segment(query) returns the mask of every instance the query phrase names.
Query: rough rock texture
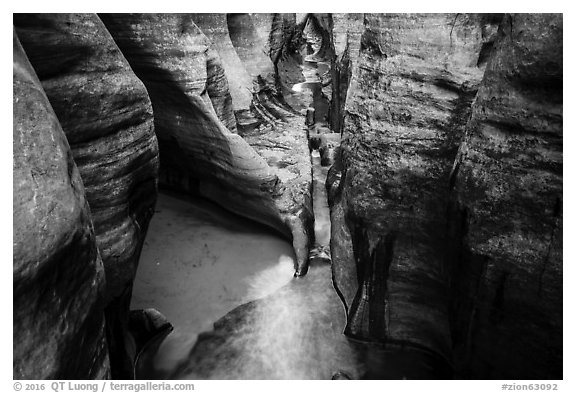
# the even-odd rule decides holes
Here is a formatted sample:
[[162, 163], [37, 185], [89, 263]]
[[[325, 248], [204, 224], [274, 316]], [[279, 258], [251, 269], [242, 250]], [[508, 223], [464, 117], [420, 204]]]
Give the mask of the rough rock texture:
[[230, 132], [216, 114], [208, 92], [213, 86], [209, 86], [208, 59], [214, 62], [211, 66], [223, 73], [217, 57], [210, 54], [210, 43], [194, 23], [191, 16], [180, 14], [106, 14], [101, 17], [134, 70], [147, 87], [153, 105], [156, 130], [160, 145], [161, 167], [161, 181], [168, 185], [208, 197], [232, 211], [268, 225], [285, 234], [290, 234], [281, 220], [271, 197], [277, 178], [262, 158], [239, 136]]
[[344, 111], [348, 89], [353, 67], [359, 55], [361, 35], [364, 29], [363, 20], [363, 14], [331, 14], [332, 28], [330, 38], [331, 44], [334, 54], [331, 70], [332, 78], [332, 92], [329, 121], [331, 129], [335, 132], [342, 133], [342, 129], [344, 116]]
[[[446, 272], [443, 265], [446, 245], [445, 233], [449, 175], [472, 100], [482, 76], [482, 68], [478, 66], [478, 59], [483, 46], [487, 22], [484, 17], [474, 15], [418, 14], [364, 15], [364, 31], [361, 36], [359, 56], [351, 70], [351, 79], [345, 106], [341, 151], [341, 178], [336, 196], [332, 191], [332, 251], [334, 280], [348, 308], [347, 334], [360, 339], [384, 342], [394, 342], [426, 348], [449, 361], [451, 353]], [[355, 37], [351, 33], [347, 49], [352, 51]], [[332, 172], [328, 179], [335, 180], [339, 177]], [[338, 38], [338, 47], [344, 46], [342, 38]]]
[[156, 201], [158, 172], [158, 149], [150, 100], [143, 84], [135, 75], [99, 18], [94, 14], [14, 14], [16, 30], [26, 50], [66, 135], [85, 187], [87, 200], [90, 206], [98, 247], [106, 272], [107, 325], [113, 376], [131, 377], [116, 373], [120, 370], [132, 368], [124, 353], [124, 335], [132, 286], [142, 246]]
[[244, 132], [242, 136], [267, 162], [277, 175], [279, 180], [274, 191], [274, 200], [283, 220], [290, 229], [292, 234], [292, 242], [296, 256], [296, 275], [306, 274], [308, 267], [308, 258], [311, 244], [313, 239], [314, 217], [312, 202], [312, 170], [306, 134], [306, 130], [302, 128], [302, 117], [291, 115], [285, 121], [276, 125], [262, 125], [250, 132]]
[[13, 379], [88, 379], [109, 377], [109, 363], [104, 328], [104, 316], [102, 300], [104, 285], [104, 270], [97, 246], [83, 184], [64, 133], [34, 71], [14, 33], [13, 72], [13, 305]]
[[453, 260], [452, 279], [454, 317], [452, 324], [457, 372], [465, 377], [506, 379], [511, 378], [539, 379], [544, 378], [562, 379], [562, 147], [563, 110], [562, 89], [563, 78], [562, 53], [562, 15], [546, 14], [507, 15], [502, 24], [467, 126], [465, 138], [454, 166], [451, 182], [453, 203], [451, 221], [455, 244], [460, 247]]
[[[280, 100], [282, 96], [278, 95], [276, 87], [278, 79], [277, 71], [269, 56], [272, 24], [274, 18], [272, 14], [192, 14], [191, 17], [200, 30], [209, 38], [212, 48], [217, 51], [222, 62], [222, 66], [228, 80], [230, 93], [232, 97], [232, 106], [240, 128], [251, 130], [263, 122], [268, 123], [274, 123], [279, 119], [286, 116], [286, 110]], [[286, 37], [282, 35], [277, 37], [282, 44]]]

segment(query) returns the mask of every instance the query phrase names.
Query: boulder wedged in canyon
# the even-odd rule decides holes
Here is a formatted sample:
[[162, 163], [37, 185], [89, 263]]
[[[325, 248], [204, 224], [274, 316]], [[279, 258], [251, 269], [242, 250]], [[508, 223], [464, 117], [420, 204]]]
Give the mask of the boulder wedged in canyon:
[[[348, 308], [347, 334], [358, 339], [410, 345], [426, 348], [449, 362], [451, 358], [451, 345], [446, 273], [444, 267], [446, 244], [445, 233], [449, 175], [468, 114], [470, 105], [484, 71], [478, 64], [487, 22], [482, 16], [473, 15], [419, 14], [364, 15], [364, 30], [361, 36], [358, 58], [352, 60], [351, 76], [344, 108], [340, 160], [341, 178], [337, 193], [331, 192], [332, 239], [331, 244], [334, 280]], [[328, 179], [338, 179], [333, 170]]]
[[128, 324], [132, 340], [129, 345], [134, 367], [134, 378], [138, 379], [152, 375], [152, 371], [149, 366], [153, 363], [153, 358], [162, 342], [174, 329], [172, 324], [167, 320], [165, 316], [155, 309], [149, 308], [145, 309], [131, 310], [129, 314], [129, 322]]
[[[228, 130], [216, 113], [208, 92], [208, 54], [211, 44], [194, 23], [191, 15], [175, 14], [102, 14], [101, 18], [135, 71], [147, 87], [153, 105], [155, 126], [159, 142], [162, 162], [160, 181], [166, 185], [204, 196], [234, 212], [263, 223], [289, 236], [289, 231], [281, 220], [271, 195], [278, 179], [262, 158], [239, 136]], [[227, 89], [227, 84], [221, 83], [221, 89]], [[211, 56], [211, 61], [217, 62], [218, 58]], [[212, 69], [217, 68], [214, 62]]]
[[35, 73], [14, 32], [13, 73], [13, 350], [13, 379], [97, 379], [110, 377], [110, 371], [104, 327], [104, 270], [97, 246], [83, 184], [64, 133]]
[[562, 49], [562, 15], [546, 14], [506, 15], [502, 23], [466, 128], [466, 135], [460, 148], [451, 179], [452, 194], [451, 225], [454, 244], [459, 248], [453, 258], [451, 269], [453, 317], [452, 324], [457, 372], [467, 378], [491, 378], [562, 379], [562, 199], [563, 60]]
[[128, 370], [132, 368], [124, 352], [124, 334], [126, 330], [131, 290], [142, 246], [156, 201], [159, 159], [151, 103], [144, 85], [135, 75], [98, 16], [94, 14], [15, 14], [14, 21], [17, 32], [65, 133], [85, 188], [87, 200], [90, 206], [97, 244], [105, 268], [106, 282], [107, 325], [113, 375], [127, 377], [131, 374], [115, 374], [123, 369]]

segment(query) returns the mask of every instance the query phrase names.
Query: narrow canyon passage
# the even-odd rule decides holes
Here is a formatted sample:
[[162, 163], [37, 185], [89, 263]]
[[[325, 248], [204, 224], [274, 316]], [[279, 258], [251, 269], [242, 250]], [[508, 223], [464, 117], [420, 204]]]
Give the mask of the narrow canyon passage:
[[[332, 284], [329, 252], [330, 234], [330, 216], [325, 187], [326, 177], [329, 166], [323, 163], [317, 145], [311, 152], [313, 179], [314, 241], [308, 275], [293, 279], [293, 253], [289, 243], [255, 224], [227, 213], [222, 209], [203, 200], [193, 200], [176, 194], [160, 193], [156, 210], [144, 248], [134, 290], [132, 309], [153, 307], [161, 311], [174, 326], [174, 330], [164, 341], [156, 354], [147, 354], [145, 372], [140, 378], [221, 379], [329, 379], [339, 372], [351, 378], [359, 378], [363, 373], [355, 348], [342, 333], [345, 325], [345, 311]], [[312, 54], [307, 55], [301, 67], [305, 82], [294, 85], [293, 89], [303, 105], [314, 108], [320, 126], [327, 129], [328, 95], [323, 90], [320, 75], [326, 76], [329, 72], [328, 63]], [[304, 117], [293, 117], [288, 123], [300, 128], [304, 126]]]
[[[156, 307], [174, 326], [174, 330], [162, 343], [156, 353], [153, 348], [142, 359], [137, 378], [196, 379], [352, 379], [369, 378], [380, 379], [425, 378], [432, 379], [451, 375], [446, 365], [425, 351], [388, 345], [386, 349], [374, 343], [351, 340], [343, 334], [346, 324], [346, 312], [332, 281], [330, 246], [331, 221], [326, 188], [326, 178], [341, 136], [332, 132], [328, 124], [331, 90], [329, 61], [321, 55], [322, 41], [312, 30], [305, 29], [307, 53], [299, 66], [304, 81], [293, 85], [291, 102], [298, 102], [304, 116], [287, 115], [280, 126], [287, 139], [304, 127], [307, 131], [312, 173], [312, 201], [314, 213], [314, 242], [310, 250], [310, 265], [307, 275], [293, 279], [294, 254], [291, 245], [266, 228], [234, 215], [207, 201], [171, 193], [160, 193], [157, 207], [144, 248], [134, 290], [132, 309]], [[277, 159], [267, 154], [269, 165], [277, 165]]]
[[131, 379], [563, 379], [563, 14], [374, 13], [13, 13], [13, 379], [54, 380]]

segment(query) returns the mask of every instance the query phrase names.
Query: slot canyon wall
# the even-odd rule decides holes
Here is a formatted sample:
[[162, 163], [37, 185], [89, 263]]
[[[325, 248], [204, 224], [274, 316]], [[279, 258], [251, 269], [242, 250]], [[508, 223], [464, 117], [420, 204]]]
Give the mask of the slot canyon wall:
[[291, 85], [305, 81], [299, 67], [305, 56], [303, 34], [306, 25], [322, 38], [322, 54], [331, 61], [328, 124], [342, 138], [327, 180], [332, 224], [331, 250], [333, 282], [346, 308], [346, 336], [395, 348], [412, 348], [436, 358], [458, 378], [562, 379], [562, 15], [415, 14], [14, 14], [13, 140], [14, 290], [14, 379], [132, 378], [137, 345], [129, 327], [131, 290], [141, 250], [160, 186], [207, 198], [235, 213], [265, 224], [294, 243], [296, 276], [306, 274], [309, 250], [313, 241], [312, 170], [303, 106]]
[[13, 370], [15, 379], [105, 378], [110, 375], [108, 352], [105, 336], [102, 298], [104, 289], [104, 268], [97, 244], [85, 190], [69, 144], [39, 80], [14, 32], [13, 39], [13, 119], [13, 158], [14, 276], [13, 280], [14, 302], [13, 327], [14, 335]]
[[[295, 112], [283, 103], [276, 89], [275, 62], [262, 51], [266, 47], [282, 47], [284, 37], [295, 32], [284, 28], [269, 41], [266, 35], [272, 30], [274, 15], [253, 17], [249, 15], [212, 15], [225, 26], [234, 28], [234, 42], [204, 35], [193, 20], [202, 21], [200, 15], [168, 14], [14, 14], [14, 58], [14, 307], [14, 378], [132, 378], [136, 346], [129, 328], [129, 307], [133, 281], [147, 228], [154, 210], [158, 184], [211, 199], [231, 211], [266, 224], [284, 236], [292, 239], [297, 253], [296, 270], [305, 273], [313, 218], [310, 197], [311, 173], [305, 131], [294, 139], [276, 127], [287, 115], [296, 118]], [[220, 55], [246, 78], [230, 90], [228, 80], [238, 80], [225, 74]], [[238, 135], [238, 130], [266, 132], [271, 144], [262, 143], [262, 138]], [[270, 166], [262, 156], [280, 149], [281, 165]], [[46, 157], [56, 162], [49, 171], [36, 162]], [[51, 195], [62, 195], [63, 207], [50, 201]], [[83, 353], [72, 356], [69, 351], [80, 342]], [[44, 136], [34, 133], [46, 129], [53, 143], [47, 143]], [[261, 47], [251, 48], [253, 38], [259, 38]], [[44, 342], [46, 333], [55, 336], [54, 342]], [[32, 238], [40, 244], [26, 251]], [[24, 327], [37, 317], [41, 324]], [[58, 170], [67, 164], [68, 177]], [[46, 190], [42, 199], [37, 198], [38, 189]], [[259, 130], [260, 125], [270, 125], [274, 128]], [[245, 97], [234, 102], [231, 95]], [[266, 148], [252, 147], [246, 140]], [[67, 364], [78, 356], [83, 359]]]
[[335, 280], [348, 307], [347, 334], [354, 337], [407, 345], [414, 345], [431, 350], [449, 361], [451, 350], [448, 301], [444, 287], [447, 277], [444, 268], [445, 252], [448, 246], [445, 237], [448, 178], [471, 103], [482, 77], [483, 68], [476, 63], [483, 43], [491, 37], [482, 30], [496, 30], [479, 16], [469, 15], [366, 15], [359, 45], [353, 41], [349, 46], [350, 52], [355, 48], [357, 55], [349, 53], [350, 61], [356, 63], [352, 70], [344, 110], [340, 184], [332, 212], [332, 225], [335, 233], [332, 242]]
[[338, 159], [331, 169], [327, 183], [332, 210], [332, 252], [334, 281], [347, 307], [347, 335], [358, 339], [431, 351], [451, 365], [457, 378], [562, 378], [562, 17], [558, 15], [365, 15], [363, 19], [333, 16], [336, 55], [335, 78], [342, 86], [335, 86], [331, 120], [334, 128], [341, 127], [343, 137]]

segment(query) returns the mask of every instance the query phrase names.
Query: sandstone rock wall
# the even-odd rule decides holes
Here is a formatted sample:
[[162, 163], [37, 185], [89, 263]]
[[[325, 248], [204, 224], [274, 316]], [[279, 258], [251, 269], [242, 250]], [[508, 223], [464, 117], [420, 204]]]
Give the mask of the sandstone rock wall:
[[[261, 157], [239, 136], [229, 131], [218, 117], [208, 96], [207, 59], [210, 43], [194, 23], [191, 15], [175, 14], [107, 14], [101, 16], [104, 22], [134, 70], [147, 87], [153, 104], [156, 130], [160, 146], [161, 166], [161, 182], [194, 193], [198, 193], [215, 201], [232, 211], [264, 223], [283, 233], [290, 234], [282, 221], [271, 197], [277, 178]], [[212, 67], [216, 67], [217, 59], [214, 55]]]
[[132, 71], [128, 63], [97, 16], [93, 14], [17, 14], [14, 18], [16, 30], [27, 52], [66, 135], [86, 189], [87, 198], [91, 209], [98, 245], [107, 271], [107, 289], [109, 298], [119, 297], [134, 278], [140, 250], [155, 203], [158, 165], [158, 147], [154, 132], [152, 108], [145, 87]]
[[525, 14], [521, 15], [413, 15], [364, 15], [360, 41], [351, 27], [358, 19], [333, 15], [332, 41], [336, 55], [330, 125], [342, 131], [342, 149], [327, 179], [332, 211], [332, 249], [334, 281], [348, 309], [347, 334], [365, 340], [407, 343], [431, 350], [453, 365], [456, 378], [562, 378], [562, 16], [556, 15]]
[[[150, 100], [143, 84], [136, 76], [99, 18], [94, 14], [15, 14], [14, 19], [16, 30], [40, 79], [68, 140], [86, 190], [86, 197], [91, 209], [97, 244], [105, 268], [108, 341], [110, 346], [113, 377], [130, 377], [132, 367], [124, 349], [131, 290], [142, 246], [156, 201], [159, 159]], [[116, 374], [122, 369], [129, 374]]]
[[268, 40], [257, 31], [250, 14], [227, 14], [226, 17], [231, 40], [234, 47], [245, 68], [254, 80], [259, 76], [269, 83], [274, 83], [275, 79], [275, 75], [274, 64], [265, 49], [268, 44]]
[[[227, 78], [230, 94], [232, 98], [232, 106], [234, 111], [248, 111], [250, 108], [252, 97], [251, 91], [253, 86], [252, 78], [246, 70], [230, 38], [226, 14], [215, 14], [192, 14], [191, 16], [194, 22], [206, 37], [210, 39], [211, 45], [217, 52], [221, 60], [224, 71]], [[234, 128], [228, 127], [232, 132]]]
[[360, 41], [364, 26], [363, 22], [364, 14], [332, 14], [331, 44], [334, 52], [334, 56], [331, 69], [332, 79], [332, 93], [329, 120], [331, 129], [335, 132], [342, 133], [342, 129], [344, 116], [344, 109], [354, 62], [359, 57]]
[[13, 379], [82, 379], [105, 378], [110, 376], [108, 353], [104, 330], [104, 270], [96, 242], [90, 212], [81, 178], [65, 135], [45, 93], [17, 38], [14, 33], [13, 70], [13, 295]]
[[[268, 48], [266, 18], [258, 17], [259, 25], [236, 33], [234, 48], [229, 37], [222, 43], [228, 24], [236, 24], [221, 14], [203, 18], [197, 15], [102, 15], [106, 25], [95, 14], [15, 14], [14, 23], [58, 117], [71, 148], [70, 162], [77, 165], [86, 189], [86, 199], [92, 211], [85, 224], [95, 229], [97, 249], [90, 250], [89, 242], [75, 252], [100, 252], [105, 267], [106, 289], [100, 268], [99, 289], [84, 297], [86, 304], [98, 304], [101, 310], [106, 305], [107, 344], [100, 348], [106, 359], [106, 367], [91, 370], [89, 376], [110, 376], [107, 355], [109, 350], [113, 378], [132, 378], [132, 340], [127, 327], [131, 288], [141, 247], [155, 202], [159, 159], [155, 131], [160, 142], [163, 184], [207, 196], [230, 210], [265, 223], [292, 239], [298, 256], [297, 267], [307, 263], [312, 215], [310, 194], [311, 176], [304, 131], [289, 129], [299, 118], [287, 123], [277, 121], [291, 114], [276, 97], [274, 66], [262, 48]], [[270, 163], [272, 167], [241, 137], [230, 132], [237, 128], [226, 72], [220, 60], [219, 52], [227, 52], [232, 60], [253, 71], [250, 82], [255, 89], [253, 93], [272, 125], [265, 139], [244, 135]], [[212, 31], [213, 46], [193, 22], [194, 17], [206, 26], [213, 22], [218, 31]], [[65, 342], [83, 339], [89, 347], [95, 339], [78, 330], [63, 338]], [[18, 365], [20, 375], [35, 377], [40, 375], [28, 365]], [[55, 375], [65, 378], [77, 372], [72, 367]], [[75, 323], [76, 315], [70, 314], [63, 323]], [[294, 141], [288, 137], [288, 132], [296, 132]], [[247, 63], [241, 62], [236, 51], [240, 52]], [[15, 265], [22, 262], [15, 253]], [[86, 356], [95, 356], [90, 347]], [[256, 51], [264, 54], [254, 60]], [[21, 318], [29, 318], [25, 309]], [[39, 298], [34, 307], [43, 304]], [[61, 282], [50, 282], [57, 287]]]
[[[298, 257], [297, 266], [306, 263], [311, 224], [310, 167], [303, 130], [282, 126], [282, 119], [291, 124], [287, 117], [294, 116], [277, 101], [270, 79], [275, 80], [273, 64], [269, 58], [254, 55], [267, 45], [258, 40], [258, 33], [247, 14], [227, 16], [228, 31], [237, 55], [256, 83], [251, 108], [257, 105], [261, 109], [258, 113], [271, 119], [266, 128], [266, 137], [252, 138], [253, 133], [241, 126], [240, 135], [231, 133], [216, 114], [205, 93], [211, 89], [206, 66], [211, 43], [194, 22], [195, 18], [203, 25], [209, 24], [212, 19], [195, 15], [102, 15], [105, 23], [138, 75], [147, 86], [154, 108], [156, 130], [159, 138], [162, 164], [161, 179], [165, 184], [203, 195], [232, 211], [268, 225], [293, 240]], [[279, 156], [291, 156], [282, 168], [277, 168], [275, 164]], [[228, 59], [233, 58], [229, 46], [216, 46]], [[214, 16], [216, 27], [222, 18]], [[212, 31], [213, 38], [224, 33]], [[160, 33], [157, 25], [165, 26]], [[219, 64], [215, 55], [213, 64]]]
[[[337, 180], [336, 168], [341, 168], [339, 187], [332, 204], [332, 250], [334, 280], [348, 308], [347, 334], [361, 339], [401, 343], [426, 348], [448, 361], [451, 357], [451, 342], [449, 324], [449, 304], [446, 287], [448, 278], [444, 266], [446, 247], [445, 233], [449, 175], [470, 106], [483, 72], [478, 60], [482, 47], [485, 22], [481, 16], [473, 15], [365, 14], [358, 57], [354, 59], [357, 43], [354, 33], [348, 35], [346, 46], [340, 32], [334, 39], [340, 61], [347, 55], [354, 67], [347, 66], [351, 76], [343, 113], [341, 160], [329, 178]], [[333, 28], [338, 32], [342, 23], [337, 17]], [[342, 88], [335, 88], [336, 94], [343, 99]]]
[[452, 260], [451, 273], [453, 316], [452, 327], [458, 372], [469, 378], [545, 378], [562, 379], [562, 229], [563, 225], [562, 96], [563, 70], [562, 39], [563, 15], [545, 14], [506, 15], [502, 23], [466, 128], [466, 136], [460, 148], [450, 181], [452, 201], [451, 226], [454, 244], [459, 248]]

